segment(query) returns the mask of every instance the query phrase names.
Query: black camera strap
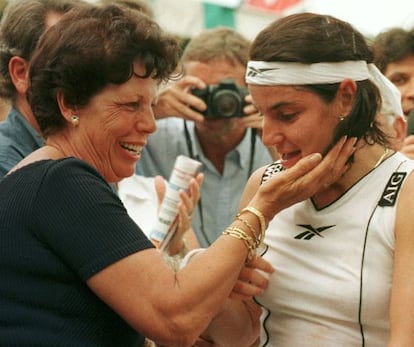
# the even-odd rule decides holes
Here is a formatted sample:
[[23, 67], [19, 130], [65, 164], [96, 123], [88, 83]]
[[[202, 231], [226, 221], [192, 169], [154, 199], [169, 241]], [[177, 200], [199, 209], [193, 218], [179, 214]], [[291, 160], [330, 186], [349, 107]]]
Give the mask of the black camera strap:
[[[257, 129], [251, 128], [250, 148], [249, 165], [248, 174], [246, 178], [246, 182], [249, 177], [251, 176], [253, 169], [255, 154], [256, 141]], [[200, 230], [203, 237], [208, 244], [212, 244], [214, 240], [210, 240], [207, 235], [205, 231], [204, 219], [203, 214], [202, 200], [201, 193], [198, 204], [198, 208], [200, 219]], [[186, 120], [183, 120], [184, 124], [184, 132], [186, 143], [187, 148], [189, 156], [193, 159], [198, 160], [194, 154], [193, 145], [190, 134], [188, 129]]]

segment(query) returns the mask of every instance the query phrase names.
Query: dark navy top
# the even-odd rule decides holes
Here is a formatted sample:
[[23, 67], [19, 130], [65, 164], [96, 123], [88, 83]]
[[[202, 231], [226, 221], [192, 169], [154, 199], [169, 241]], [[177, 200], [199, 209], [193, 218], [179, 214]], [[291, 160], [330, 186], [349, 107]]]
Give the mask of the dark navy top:
[[85, 281], [98, 272], [122, 258], [138, 251], [154, 247], [130, 217], [116, 194], [96, 170], [84, 162], [74, 158], [57, 160], [45, 160], [32, 163], [4, 177], [0, 185], [0, 346], [142, 346], [144, 338], [134, 330], [91, 291]]

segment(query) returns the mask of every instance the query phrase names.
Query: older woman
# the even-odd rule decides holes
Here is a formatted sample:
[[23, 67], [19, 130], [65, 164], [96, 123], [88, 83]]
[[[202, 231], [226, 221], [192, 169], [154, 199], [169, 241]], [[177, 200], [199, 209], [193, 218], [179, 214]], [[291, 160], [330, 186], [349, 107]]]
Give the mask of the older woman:
[[258, 35], [252, 45], [246, 78], [255, 104], [264, 116], [263, 140], [267, 146], [275, 146], [282, 160], [254, 174], [244, 195], [242, 207], [271, 175], [277, 176], [297, 165], [300, 159], [312, 152], [325, 153], [344, 134], [357, 137], [356, 149], [348, 170], [337, 180], [319, 189], [312, 197], [282, 211], [270, 222], [265, 239], [268, 249], [263, 257], [273, 265], [276, 271], [270, 278], [269, 286], [265, 293], [257, 298], [266, 311], [262, 324], [262, 346], [292, 347], [333, 346], [414, 346], [414, 322], [412, 313], [414, 309], [414, 231], [412, 222], [414, 178], [414, 163], [405, 156], [391, 149], [388, 139], [377, 124], [378, 114], [402, 115], [399, 92], [372, 63], [372, 55], [364, 37], [349, 24], [332, 16], [304, 13], [289, 16], [271, 24]]
[[[261, 293], [266, 284], [262, 277], [252, 272], [256, 248], [260, 245], [268, 221], [282, 209], [307, 197], [342, 174], [347, 167], [346, 163], [353, 150], [353, 140], [343, 138], [323, 161], [319, 153], [308, 156], [295, 166], [259, 189], [248, 205], [215, 243], [178, 272], [172, 271], [152, 244], [128, 215], [123, 205], [108, 183], [116, 182], [134, 173], [135, 165], [150, 134], [156, 130], [152, 109], [160, 82], [167, 79], [176, 67], [179, 50], [176, 42], [168, 36], [148, 17], [113, 6], [103, 7], [88, 5], [67, 14], [43, 36], [31, 61], [30, 102], [46, 141], [46, 145], [25, 158], [0, 183], [0, 308], [0, 345], [142, 346], [145, 336], [164, 346], [191, 346], [200, 334], [218, 342], [229, 341], [235, 346], [249, 346], [257, 337], [257, 325], [250, 329], [238, 324], [242, 311], [256, 317], [258, 310], [244, 301], [228, 298], [234, 287], [247, 296]], [[232, 326], [219, 324], [231, 317]], [[270, 272], [270, 268], [261, 262], [260, 269]]]

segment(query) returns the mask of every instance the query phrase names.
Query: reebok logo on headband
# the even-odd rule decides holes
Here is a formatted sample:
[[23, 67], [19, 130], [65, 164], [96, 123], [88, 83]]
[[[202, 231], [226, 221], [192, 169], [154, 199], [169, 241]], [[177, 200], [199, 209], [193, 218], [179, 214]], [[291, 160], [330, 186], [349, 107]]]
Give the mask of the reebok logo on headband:
[[308, 64], [293, 62], [276, 62], [254, 61], [249, 61], [247, 65], [246, 78], [246, 82], [251, 84], [268, 85], [303, 85], [312, 84], [335, 83], [339, 83], [343, 80], [349, 78], [357, 81], [369, 79], [369, 73], [367, 63], [363, 61], [327, 62]]
[[279, 68], [271, 68], [257, 69], [253, 67], [249, 67], [247, 72], [247, 76], [252, 77], [254, 77], [264, 72], [275, 70], [279, 70]]
[[248, 61], [245, 78], [247, 84], [275, 86], [276, 85], [303, 85], [339, 83], [346, 79], [351, 79], [355, 81], [360, 81], [369, 79], [376, 84], [380, 91], [383, 103], [381, 112], [386, 113], [392, 113], [398, 115], [403, 115], [400, 92], [391, 81], [382, 74], [374, 64], [360, 61], [324, 62], [308, 64], [293, 62], [277, 62], [255, 61]]

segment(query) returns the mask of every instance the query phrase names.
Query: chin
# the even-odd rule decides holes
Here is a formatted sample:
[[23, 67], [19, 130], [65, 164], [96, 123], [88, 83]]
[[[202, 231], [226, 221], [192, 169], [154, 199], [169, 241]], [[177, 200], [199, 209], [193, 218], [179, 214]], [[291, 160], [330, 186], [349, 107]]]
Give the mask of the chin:
[[119, 177], [121, 178], [119, 180], [130, 177], [131, 176], [135, 174], [136, 172], [136, 167], [135, 165], [131, 167], [126, 170], [124, 170], [120, 173]]
[[121, 172], [113, 172], [110, 174], [109, 175], [105, 175], [105, 180], [109, 183], [117, 183], [121, 181], [122, 179], [127, 178], [135, 174], [135, 167], [134, 169], [128, 170], [124, 170]]

